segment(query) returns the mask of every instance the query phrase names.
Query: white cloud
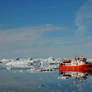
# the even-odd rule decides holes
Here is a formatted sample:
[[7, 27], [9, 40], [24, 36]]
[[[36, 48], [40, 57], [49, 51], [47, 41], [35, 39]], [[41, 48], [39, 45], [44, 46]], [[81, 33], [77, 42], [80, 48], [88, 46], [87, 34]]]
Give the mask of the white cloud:
[[89, 29], [92, 25], [92, 0], [88, 0], [83, 6], [81, 6], [76, 15], [76, 19], [75, 22], [78, 28], [77, 31], [77, 37], [81, 38], [85, 39], [84, 38], [88, 37], [88, 32], [91, 30]]
[[[12, 57], [17, 57], [17, 56], [21, 57], [25, 56], [26, 58], [26, 56], [35, 57], [47, 57], [51, 56], [60, 57], [68, 57], [81, 56], [85, 56], [90, 55], [91, 56], [91, 54], [90, 54], [91, 52], [87, 52], [88, 50], [84, 48], [87, 46], [83, 46], [85, 47], [78, 45], [80, 46], [66, 46], [54, 47], [54, 46], [51, 48], [40, 47], [38, 48], [32, 48], [18, 49], [7, 52], [7, 50], [5, 54], [5, 52], [3, 53], [2, 54], [2, 55]], [[86, 52], [88, 53], [85, 53]]]
[[11, 29], [7, 30], [0, 30], [0, 41], [3, 40], [1, 41], [7, 40], [5, 41], [10, 41], [23, 40], [34, 40], [40, 38], [41, 34], [42, 33], [47, 32], [60, 31], [64, 30], [64, 27], [56, 26], [54, 26], [50, 24], [46, 24], [46, 25], [37, 26], [33, 27], [25, 28]]
[[[43, 34], [45, 34], [47, 32], [61, 31], [65, 29], [63, 28], [65, 27], [55, 26], [51, 24], [47, 24], [45, 25], [41, 25], [32, 27], [22, 28], [12, 29], [4, 30], [0, 30], [0, 48], [1, 52], [0, 50], [1, 56], [2, 54], [8, 56], [15, 54], [13, 55], [15, 55], [19, 53], [23, 54], [25, 52], [28, 56], [29, 52], [31, 53], [34, 53], [35, 51], [34, 47], [35, 49], [35, 45], [38, 50], [40, 48], [38, 47], [43, 47], [51, 41], [47, 39], [44, 39]], [[8, 54], [9, 52], [10, 54], [10, 55]]]
[[[50, 32], [51, 34], [51, 31], [53, 36], [53, 32], [64, 31], [65, 31], [65, 28], [60, 26], [55, 26], [51, 24], [45, 24], [47, 25], [31, 26], [33, 27], [21, 28], [5, 30], [0, 30], [0, 52], [1, 56], [9, 57], [24, 56], [41, 57], [50, 56], [66, 56], [73, 55], [75, 56], [79, 54], [80, 50], [81, 47], [82, 49], [82, 46], [77, 45], [73, 44], [75, 43], [74, 41], [69, 39], [68, 37], [68, 39], [64, 37], [56, 37], [53, 39], [48, 39], [50, 38], [46, 39], [42, 35], [48, 32], [48, 33]], [[70, 53], [71, 51], [71, 55]]]

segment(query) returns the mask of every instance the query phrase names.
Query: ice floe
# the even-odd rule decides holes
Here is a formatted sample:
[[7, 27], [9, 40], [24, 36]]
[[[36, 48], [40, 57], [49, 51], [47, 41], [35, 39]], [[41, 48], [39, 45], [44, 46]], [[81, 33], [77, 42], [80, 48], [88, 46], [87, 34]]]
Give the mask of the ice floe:
[[50, 58], [44, 58], [46, 59], [40, 58], [33, 58], [35, 59], [29, 58], [23, 58], [9, 59], [1, 59], [0, 62], [0, 66], [1, 64], [0, 68], [2, 66], [8, 70], [15, 69], [24, 69], [28, 71], [29, 72], [33, 72], [37, 71], [35, 72], [42, 71], [40, 72], [45, 71], [52, 71], [58, 68], [59, 67], [59, 63], [63, 60], [61, 58], [57, 58], [57, 59], [53, 57], [48, 57]]

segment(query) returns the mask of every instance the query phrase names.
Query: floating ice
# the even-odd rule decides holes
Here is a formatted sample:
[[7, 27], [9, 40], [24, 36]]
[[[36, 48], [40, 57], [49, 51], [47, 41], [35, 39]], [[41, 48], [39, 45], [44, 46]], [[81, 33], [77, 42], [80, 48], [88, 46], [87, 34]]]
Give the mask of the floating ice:
[[4, 59], [0, 60], [1, 64], [0, 62], [0, 66], [2, 64], [5, 68], [9, 70], [14, 69], [27, 69], [25, 70], [29, 72], [33, 72], [37, 71], [35, 72], [42, 71], [52, 71], [58, 68], [59, 67], [59, 63], [63, 60], [60, 58], [58, 58], [56, 59], [52, 57], [50, 57], [45, 59], [41, 58], [33, 58], [35, 59], [29, 58], [23, 58], [9, 59]]

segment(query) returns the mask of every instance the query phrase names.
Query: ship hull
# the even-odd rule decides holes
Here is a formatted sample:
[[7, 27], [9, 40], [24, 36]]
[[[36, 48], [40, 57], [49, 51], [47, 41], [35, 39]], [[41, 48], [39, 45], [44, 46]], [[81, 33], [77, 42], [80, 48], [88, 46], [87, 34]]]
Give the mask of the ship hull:
[[59, 67], [59, 71], [63, 71], [61, 70], [66, 71], [73, 71], [71, 70], [75, 71], [82, 70], [87, 70], [92, 69], [92, 63], [88, 64], [85, 64], [77, 66], [68, 66], [60, 65]]

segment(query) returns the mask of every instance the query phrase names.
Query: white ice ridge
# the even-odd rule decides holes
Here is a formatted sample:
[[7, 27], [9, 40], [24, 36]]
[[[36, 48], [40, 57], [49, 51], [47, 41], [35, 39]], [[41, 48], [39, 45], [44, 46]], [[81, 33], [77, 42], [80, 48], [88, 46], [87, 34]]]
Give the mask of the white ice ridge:
[[57, 59], [53, 57], [50, 57], [45, 59], [41, 58], [37, 58], [31, 59], [33, 58], [23, 58], [9, 59], [1, 59], [0, 62], [0, 67], [3, 67], [9, 70], [16, 68], [27, 69], [29, 70], [27, 71], [51, 71], [57, 69], [59, 67], [59, 63], [63, 60], [61, 58], [57, 58]]

